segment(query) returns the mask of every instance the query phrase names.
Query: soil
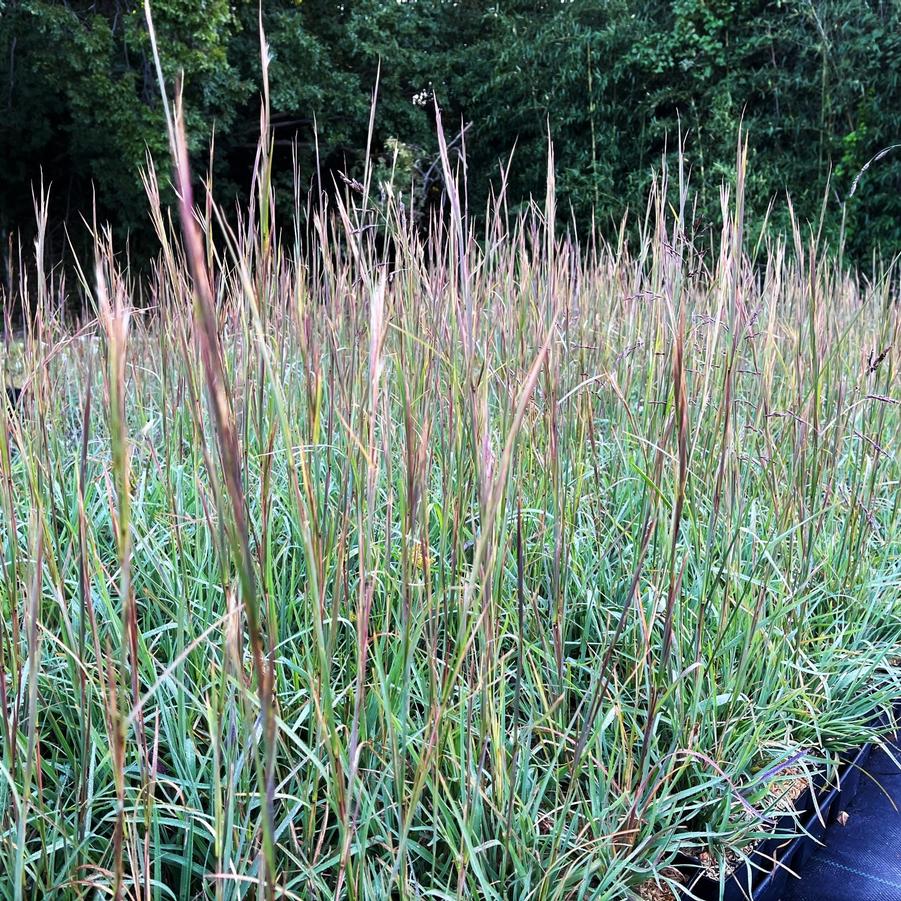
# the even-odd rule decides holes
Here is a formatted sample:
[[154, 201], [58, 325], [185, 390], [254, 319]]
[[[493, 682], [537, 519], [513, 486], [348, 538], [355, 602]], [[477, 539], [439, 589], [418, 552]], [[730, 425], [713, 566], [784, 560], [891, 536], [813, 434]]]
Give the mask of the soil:
[[[638, 897], [644, 901], [677, 901], [677, 897], [670, 888], [662, 884], [658, 885], [655, 881], [650, 880], [639, 885], [636, 889]], [[662, 874], [674, 881], [682, 881], [684, 876], [674, 869], [665, 869]]]
[[[797, 799], [811, 786], [801, 767], [792, 767], [783, 771], [785, 777], [769, 785], [768, 793], [774, 802], [774, 809], [782, 813], [788, 813], [794, 810]], [[725, 853], [725, 873], [728, 877], [742, 864], [745, 858], [750, 856], [760, 842], [755, 840], [742, 848], [743, 856], [728, 848]], [[720, 879], [720, 867], [718, 859], [705, 850], [697, 856], [703, 865], [705, 875], [714, 880]]]
[[[697, 856], [704, 868], [704, 875], [713, 880], [720, 880], [720, 865], [718, 859], [705, 850]], [[728, 877], [742, 864], [743, 858], [736, 852], [731, 849], [727, 849], [724, 854], [725, 860], [725, 873]], [[746, 856], [750, 855], [758, 843], [753, 842], [742, 849]]]
[[783, 771], [787, 776], [792, 777], [790, 782], [786, 779], [781, 780], [777, 783], [771, 783], [768, 791], [771, 797], [777, 798], [775, 806], [777, 810], [789, 812], [794, 809], [794, 803], [809, 787], [809, 781], [804, 777], [802, 769], [793, 767]]
[[643, 901], [677, 901], [676, 897], [670, 889], [663, 885], [658, 885], [653, 882], [647, 882], [640, 885], [637, 890], [639, 898]]

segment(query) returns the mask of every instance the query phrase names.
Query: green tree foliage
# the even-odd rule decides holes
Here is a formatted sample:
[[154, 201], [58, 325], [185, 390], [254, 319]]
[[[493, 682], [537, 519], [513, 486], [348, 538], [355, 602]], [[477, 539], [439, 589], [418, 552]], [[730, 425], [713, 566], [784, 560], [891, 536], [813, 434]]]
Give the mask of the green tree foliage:
[[[515, 147], [508, 190], [511, 206], [544, 194], [548, 130], [554, 141], [561, 200], [582, 230], [594, 219], [608, 232], [629, 208], [640, 210], [654, 169], [683, 142], [698, 198], [698, 225], [718, 220], [720, 183], [732, 176], [739, 122], [749, 134], [751, 165], [748, 198], [753, 221], [759, 222], [773, 199], [773, 221], [786, 226], [788, 192], [801, 219], [816, 222], [825, 196], [828, 201], [825, 228], [834, 239], [844, 220], [849, 247], [857, 256], [897, 246], [901, 237], [901, 156], [887, 156], [866, 173], [855, 196], [843, 207], [854, 177], [875, 152], [901, 140], [901, 5], [895, 0], [503, 0], [488, 4], [474, 0], [262, 0], [262, 15], [271, 54], [272, 117], [277, 163], [299, 156], [302, 180], [311, 185], [318, 170], [328, 191], [337, 173], [358, 174], [365, 152], [371, 94], [380, 70], [380, 101], [372, 152], [386, 158], [399, 146], [422, 162], [403, 171], [422, 174], [436, 154], [431, 92], [440, 100], [446, 131], [456, 134], [465, 122], [470, 198], [476, 215]], [[0, 0], [0, 229], [23, 227], [32, 219], [31, 185], [52, 182], [57, 222], [91, 212], [139, 235], [146, 226], [139, 170], [147, 156], [164, 150], [164, 130], [142, 7], [136, 0]], [[220, 200], [246, 193], [259, 120], [260, 56], [257, 0], [156, 0], [153, 7], [167, 79], [181, 75], [192, 142], [200, 166], [215, 132], [214, 176]]]

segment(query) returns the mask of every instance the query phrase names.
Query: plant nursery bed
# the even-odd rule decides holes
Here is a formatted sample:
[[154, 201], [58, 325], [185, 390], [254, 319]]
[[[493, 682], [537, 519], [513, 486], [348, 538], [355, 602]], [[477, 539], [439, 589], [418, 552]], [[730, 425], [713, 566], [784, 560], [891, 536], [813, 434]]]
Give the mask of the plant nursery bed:
[[[872, 744], [868, 743], [849, 755], [839, 770], [837, 784], [828, 783], [823, 777], [815, 781], [813, 790], [807, 789], [795, 802], [795, 814], [779, 817], [773, 828], [774, 837], [762, 841], [735, 867], [722, 886], [719, 879], [710, 875], [709, 865], [698, 856], [682, 854], [677, 864], [684, 877], [683, 898], [704, 901], [778, 901], [792, 872], [797, 873], [822, 840], [829, 824], [839, 816], [858, 792], [862, 770], [872, 751]], [[784, 837], [786, 833], [796, 832], [799, 821], [803, 830], [802, 834], [789, 838]]]

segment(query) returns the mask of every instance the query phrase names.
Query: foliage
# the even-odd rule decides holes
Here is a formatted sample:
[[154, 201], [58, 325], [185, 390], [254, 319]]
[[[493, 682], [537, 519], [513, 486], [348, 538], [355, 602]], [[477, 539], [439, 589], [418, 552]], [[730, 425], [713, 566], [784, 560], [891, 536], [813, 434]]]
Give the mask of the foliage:
[[[384, 154], [391, 138], [436, 158], [430, 104], [417, 105], [412, 98], [434, 90], [449, 130], [466, 123], [471, 212], [482, 216], [489, 183], [499, 190], [501, 169], [516, 146], [507, 199], [514, 206], [544, 193], [548, 130], [554, 140], [561, 200], [583, 233], [593, 218], [609, 233], [627, 209], [638, 210], [663, 153], [673, 159], [681, 137], [698, 191], [697, 229], [719, 220], [719, 182], [734, 177], [734, 145], [740, 120], [749, 131], [752, 166], [746, 201], [757, 226], [774, 198], [776, 225], [788, 226], [787, 191], [801, 219], [817, 223], [825, 197], [827, 235], [838, 238], [850, 182], [871, 155], [901, 139], [901, 6], [882, 0], [582, 0], [387, 2], [380, 0], [263, 0], [262, 15], [271, 52], [272, 119], [277, 156], [285, 163], [297, 152], [304, 186], [317, 180], [330, 192], [339, 172], [358, 176], [363, 167], [371, 92], [382, 67], [373, 153]], [[139, 173], [147, 151], [160, 153], [163, 128], [141, 5], [135, 0], [57, 3], [52, 0], [11, 0], [0, 15], [0, 96], [6, 100], [0, 135], [0, 229], [23, 227], [32, 220], [31, 183], [54, 183], [54, 223], [91, 214], [95, 189], [98, 214], [147, 243]], [[158, 0], [153, 4], [167, 78], [182, 72], [193, 147], [201, 161], [215, 129], [217, 196], [247, 197], [258, 121], [260, 70], [257, 3], [252, 0]], [[890, 253], [901, 241], [901, 160], [889, 156], [871, 169], [847, 206], [845, 227], [850, 250], [862, 259], [878, 246]]]
[[[742, 226], [743, 158], [710, 260], [701, 259], [660, 184], [636, 245], [579, 244], [554, 232], [555, 193], [517, 217], [495, 205], [482, 243], [471, 240], [447, 152], [440, 159], [450, 197], [425, 242], [387, 189], [376, 207], [350, 188], [313, 212], [304, 241], [273, 235], [259, 206], [244, 211], [240, 233], [214, 226], [225, 214], [215, 203], [199, 216], [182, 192], [181, 241], [151, 173], [149, 213], [161, 248], [139, 292], [102, 234], [79, 270], [89, 305], [75, 335], [39, 229], [35, 270], [14, 287], [30, 317], [16, 363], [18, 403], [0, 408], [0, 898], [305, 899], [463, 898], [621, 901], [652, 880], [669, 883], [677, 853], [707, 852], [723, 866], [765, 834], [792, 783], [834, 776], [841, 753], [890, 729], [873, 725], [901, 693], [901, 530], [898, 379], [901, 315], [889, 268], [867, 286], [798, 232], [795, 248], [771, 241], [752, 254]], [[267, 196], [267, 133], [254, 173]], [[410, 149], [396, 145], [397, 159], [412, 172]]]

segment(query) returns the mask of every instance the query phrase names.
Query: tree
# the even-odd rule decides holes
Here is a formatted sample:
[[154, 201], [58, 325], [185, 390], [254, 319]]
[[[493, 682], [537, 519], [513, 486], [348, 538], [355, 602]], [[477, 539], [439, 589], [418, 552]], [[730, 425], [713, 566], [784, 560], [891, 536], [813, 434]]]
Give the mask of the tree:
[[[901, 140], [901, 4], [884, 0], [501, 0], [405, 0], [263, 0], [262, 17], [271, 54], [272, 125], [279, 185], [287, 189], [295, 151], [304, 183], [330, 190], [339, 172], [352, 176], [363, 168], [372, 92], [380, 72], [379, 103], [372, 152], [386, 158], [399, 146], [407, 156], [433, 159], [436, 151], [431, 95], [439, 101], [448, 132], [469, 123], [466, 140], [470, 209], [477, 216], [515, 145], [507, 197], [513, 205], [544, 194], [548, 130], [554, 142], [561, 205], [583, 229], [594, 219], [609, 233], [628, 207], [640, 211], [655, 166], [677, 152], [680, 133], [697, 192], [700, 223], [718, 220], [720, 183], [733, 177], [738, 123], [746, 127], [750, 141], [749, 220], [759, 222], [773, 198], [775, 225], [786, 225], [788, 192], [801, 218], [816, 221], [826, 196], [826, 233], [836, 239], [844, 222], [850, 251], [863, 259], [877, 246], [892, 248], [901, 240], [901, 156], [885, 158], [867, 172], [854, 197], [844, 206], [853, 179], [873, 153]], [[165, 130], [140, 0], [0, 1], [0, 95], [6, 111], [0, 124], [0, 230], [27, 227], [32, 220], [31, 184], [53, 183], [53, 222], [72, 222], [96, 210], [151, 251], [139, 171], [147, 153], [165, 157]], [[247, 194], [259, 123], [260, 53], [257, 0], [156, 0], [152, 6], [169, 89], [180, 75], [192, 147], [202, 172], [213, 133], [216, 195], [226, 206]]]

